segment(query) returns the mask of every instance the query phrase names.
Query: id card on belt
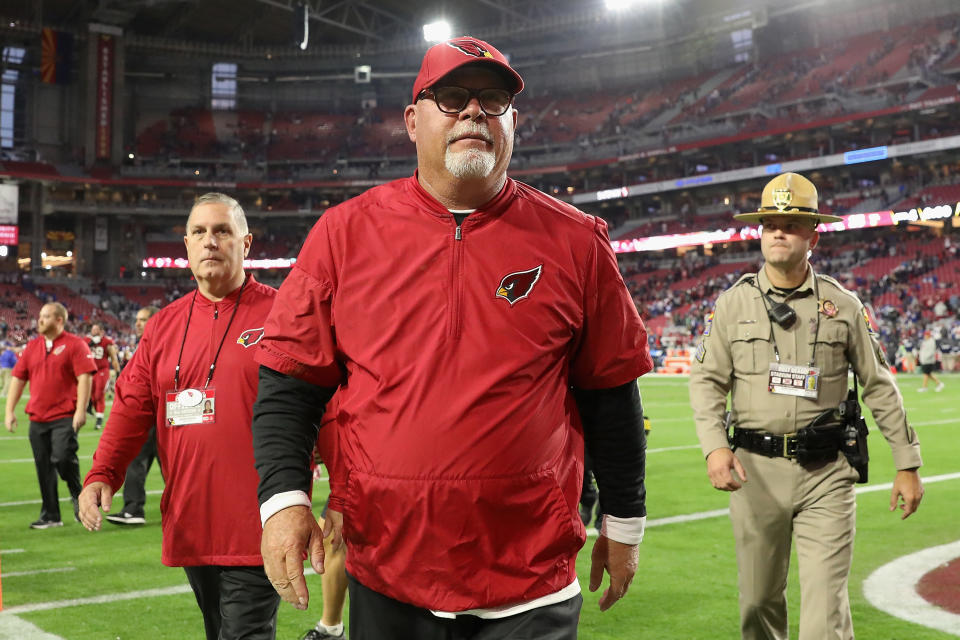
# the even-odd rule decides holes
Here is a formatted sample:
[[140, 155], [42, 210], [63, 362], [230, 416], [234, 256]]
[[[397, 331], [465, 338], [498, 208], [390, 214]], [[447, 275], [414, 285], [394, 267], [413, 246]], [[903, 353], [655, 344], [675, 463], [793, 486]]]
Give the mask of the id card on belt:
[[819, 367], [799, 365], [789, 365], [771, 362], [768, 381], [768, 391], [775, 394], [789, 395], [817, 399], [820, 373]]
[[209, 387], [205, 389], [186, 388], [180, 391], [173, 390], [165, 392], [166, 423], [169, 427], [193, 424], [215, 423], [215, 388]]

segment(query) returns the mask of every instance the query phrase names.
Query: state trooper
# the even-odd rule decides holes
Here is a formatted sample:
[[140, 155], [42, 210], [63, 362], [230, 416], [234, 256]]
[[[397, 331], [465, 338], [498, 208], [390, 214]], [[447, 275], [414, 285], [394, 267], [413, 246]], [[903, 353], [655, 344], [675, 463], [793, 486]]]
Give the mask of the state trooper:
[[[742, 639], [788, 639], [786, 588], [792, 536], [796, 541], [801, 591], [800, 640], [853, 639], [848, 590], [855, 526], [855, 482], [866, 479], [865, 424], [851, 436], [847, 428], [851, 414], [859, 411], [855, 388], [859, 381], [863, 399], [892, 450], [896, 473], [889, 502], [891, 512], [899, 505], [904, 519], [916, 510], [924, 493], [919, 474], [921, 459], [918, 438], [908, 423], [901, 397], [863, 303], [831, 277], [814, 273], [807, 259], [818, 241], [817, 223], [841, 221], [840, 217], [819, 213], [816, 187], [800, 174], [784, 173], [771, 180], [762, 191], [760, 210], [734, 216], [738, 220], [762, 224], [761, 245], [764, 263], [758, 274], [746, 274], [720, 296], [706, 322], [693, 362], [689, 391], [698, 434], [711, 483], [716, 489], [731, 492], [730, 511], [737, 551]], [[854, 390], [847, 389], [849, 368], [854, 371]], [[725, 414], [728, 393], [731, 397], [730, 412]]]

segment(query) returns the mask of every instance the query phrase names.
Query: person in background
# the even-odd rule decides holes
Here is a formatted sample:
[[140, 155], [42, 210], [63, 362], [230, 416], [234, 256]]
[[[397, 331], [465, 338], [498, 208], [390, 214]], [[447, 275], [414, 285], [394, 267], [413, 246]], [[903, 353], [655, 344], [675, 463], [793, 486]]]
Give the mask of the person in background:
[[939, 348], [931, 330], [924, 330], [923, 337], [919, 349], [919, 362], [923, 376], [922, 385], [917, 391], [926, 393], [930, 380], [936, 383], [935, 391], [940, 393], [944, 388], [944, 383], [933, 374], [938, 360]]
[[[863, 303], [834, 279], [814, 272], [807, 258], [819, 241], [818, 223], [840, 221], [839, 217], [819, 213], [816, 186], [798, 173], [785, 173], [774, 178], [763, 189], [759, 211], [735, 215], [736, 220], [762, 224], [760, 244], [764, 262], [759, 272], [746, 274], [718, 297], [714, 311], [708, 314], [692, 365], [689, 394], [709, 479], [715, 489], [730, 492], [730, 513], [736, 545], [740, 598], [740, 630], [743, 640], [788, 640], [786, 589], [792, 541], [796, 541], [800, 580], [800, 640], [853, 639], [848, 589], [856, 521], [855, 483], [866, 474], [856, 431], [851, 439], [842, 415], [855, 415], [847, 400], [850, 368], [862, 386], [862, 396], [892, 450], [896, 470], [890, 497], [891, 512], [900, 504], [903, 519], [916, 512], [923, 495], [919, 442], [906, 417], [901, 397]], [[715, 629], [718, 637], [730, 635]]]
[[113, 339], [105, 335], [102, 324], [94, 323], [91, 327], [87, 342], [97, 367], [97, 372], [94, 377], [91, 395], [91, 401], [96, 418], [95, 429], [99, 431], [102, 427], [106, 404], [106, 389], [112, 373], [119, 376], [120, 367], [117, 355], [117, 347]]
[[42, 305], [37, 321], [38, 336], [27, 344], [12, 373], [12, 379], [6, 403], [6, 429], [12, 433], [17, 425], [15, 409], [28, 382], [30, 386], [30, 398], [25, 409], [30, 421], [29, 436], [41, 492], [41, 516], [29, 526], [35, 530], [62, 526], [58, 493], [57, 474], [66, 483], [72, 499], [75, 518], [79, 521], [78, 500], [81, 490], [77, 434], [86, 422], [86, 409], [90, 396], [93, 374], [97, 371], [92, 355], [83, 338], [64, 330], [69, 315], [62, 304], [55, 302]]
[[[198, 288], [158, 311], [148, 323], [133, 358], [118, 381], [117, 395], [80, 498], [80, 516], [87, 530], [99, 530], [102, 522], [101, 509], [108, 512], [130, 464], [155, 427], [158, 455], [166, 478], [162, 501], [162, 562], [166, 565], [183, 567], [201, 610], [207, 639], [274, 640], [279, 599], [263, 570], [251, 432], [252, 406], [257, 394], [257, 365], [252, 358], [277, 291], [244, 274], [243, 262], [253, 242], [242, 207], [231, 197], [215, 192], [198, 197], [189, 215], [184, 240], [190, 267]], [[220, 398], [209, 415], [203, 412], [204, 400]]]
[[[145, 483], [148, 472], [157, 454], [156, 435], [156, 426], [152, 425], [149, 435], [136, 458], [132, 461], [127, 469], [123, 486], [124, 506], [118, 513], [107, 514], [105, 517], [108, 522], [118, 525], [141, 525], [146, 523], [145, 513], [146, 499]], [[135, 318], [136, 345], [142, 338], [147, 322], [159, 309], [153, 305], [139, 309]]]
[[5, 396], [7, 395], [12, 377], [12, 371], [18, 359], [18, 353], [9, 340], [4, 340], [0, 349], [0, 395]]

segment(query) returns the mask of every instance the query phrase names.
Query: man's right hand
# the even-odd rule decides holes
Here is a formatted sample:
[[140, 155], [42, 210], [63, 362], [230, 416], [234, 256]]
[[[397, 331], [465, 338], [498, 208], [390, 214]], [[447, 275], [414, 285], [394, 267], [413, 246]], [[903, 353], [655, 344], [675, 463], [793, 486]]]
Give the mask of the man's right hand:
[[100, 530], [102, 522], [101, 507], [105, 513], [110, 511], [114, 493], [109, 484], [99, 481], [95, 481], [84, 487], [78, 499], [80, 520], [84, 527], [90, 531]]
[[12, 413], [6, 415], [5, 420], [5, 425], [7, 430], [11, 433], [15, 432], [17, 424], [16, 416]]
[[298, 505], [285, 508], [275, 513], [264, 523], [261, 544], [261, 551], [267, 576], [282, 599], [288, 602], [298, 609], [305, 610], [309, 602], [309, 594], [304, 577], [303, 564], [308, 552], [313, 569], [319, 574], [323, 574], [324, 566], [323, 533], [309, 508]]
[[[714, 488], [725, 491], [737, 491], [747, 479], [745, 470], [739, 460], [730, 448], [722, 447], [711, 452], [706, 459], [708, 476]], [[731, 471], [736, 471], [739, 481]]]

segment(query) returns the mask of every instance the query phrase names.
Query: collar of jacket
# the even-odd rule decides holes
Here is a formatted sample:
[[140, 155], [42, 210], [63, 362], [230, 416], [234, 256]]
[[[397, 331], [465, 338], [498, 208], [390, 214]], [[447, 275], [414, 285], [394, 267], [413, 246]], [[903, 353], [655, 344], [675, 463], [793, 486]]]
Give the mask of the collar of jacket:
[[[794, 295], [803, 294], [814, 291], [814, 280], [815, 274], [811, 265], [808, 264], [807, 274], [804, 282], [794, 291]], [[758, 285], [763, 292], [767, 294], [780, 292], [771, 283], [766, 273], [764, 265], [759, 271], [757, 275], [757, 281]]]
[[[478, 226], [498, 217], [504, 212], [513, 201], [517, 191], [517, 183], [507, 176], [504, 186], [496, 196], [486, 203], [478, 208], [464, 221], [464, 225]], [[437, 217], [449, 219], [453, 216], [448, 209], [425, 190], [418, 181], [418, 170], [407, 180], [407, 189], [414, 199], [424, 206], [425, 211]]]
[[[198, 294], [195, 300], [195, 304], [202, 307], [211, 307], [217, 305], [230, 305], [234, 303], [244, 285], [239, 286], [222, 299], [218, 301], [209, 300], [198, 288]], [[257, 282], [252, 273], [246, 275], [244, 284], [249, 288]]]

